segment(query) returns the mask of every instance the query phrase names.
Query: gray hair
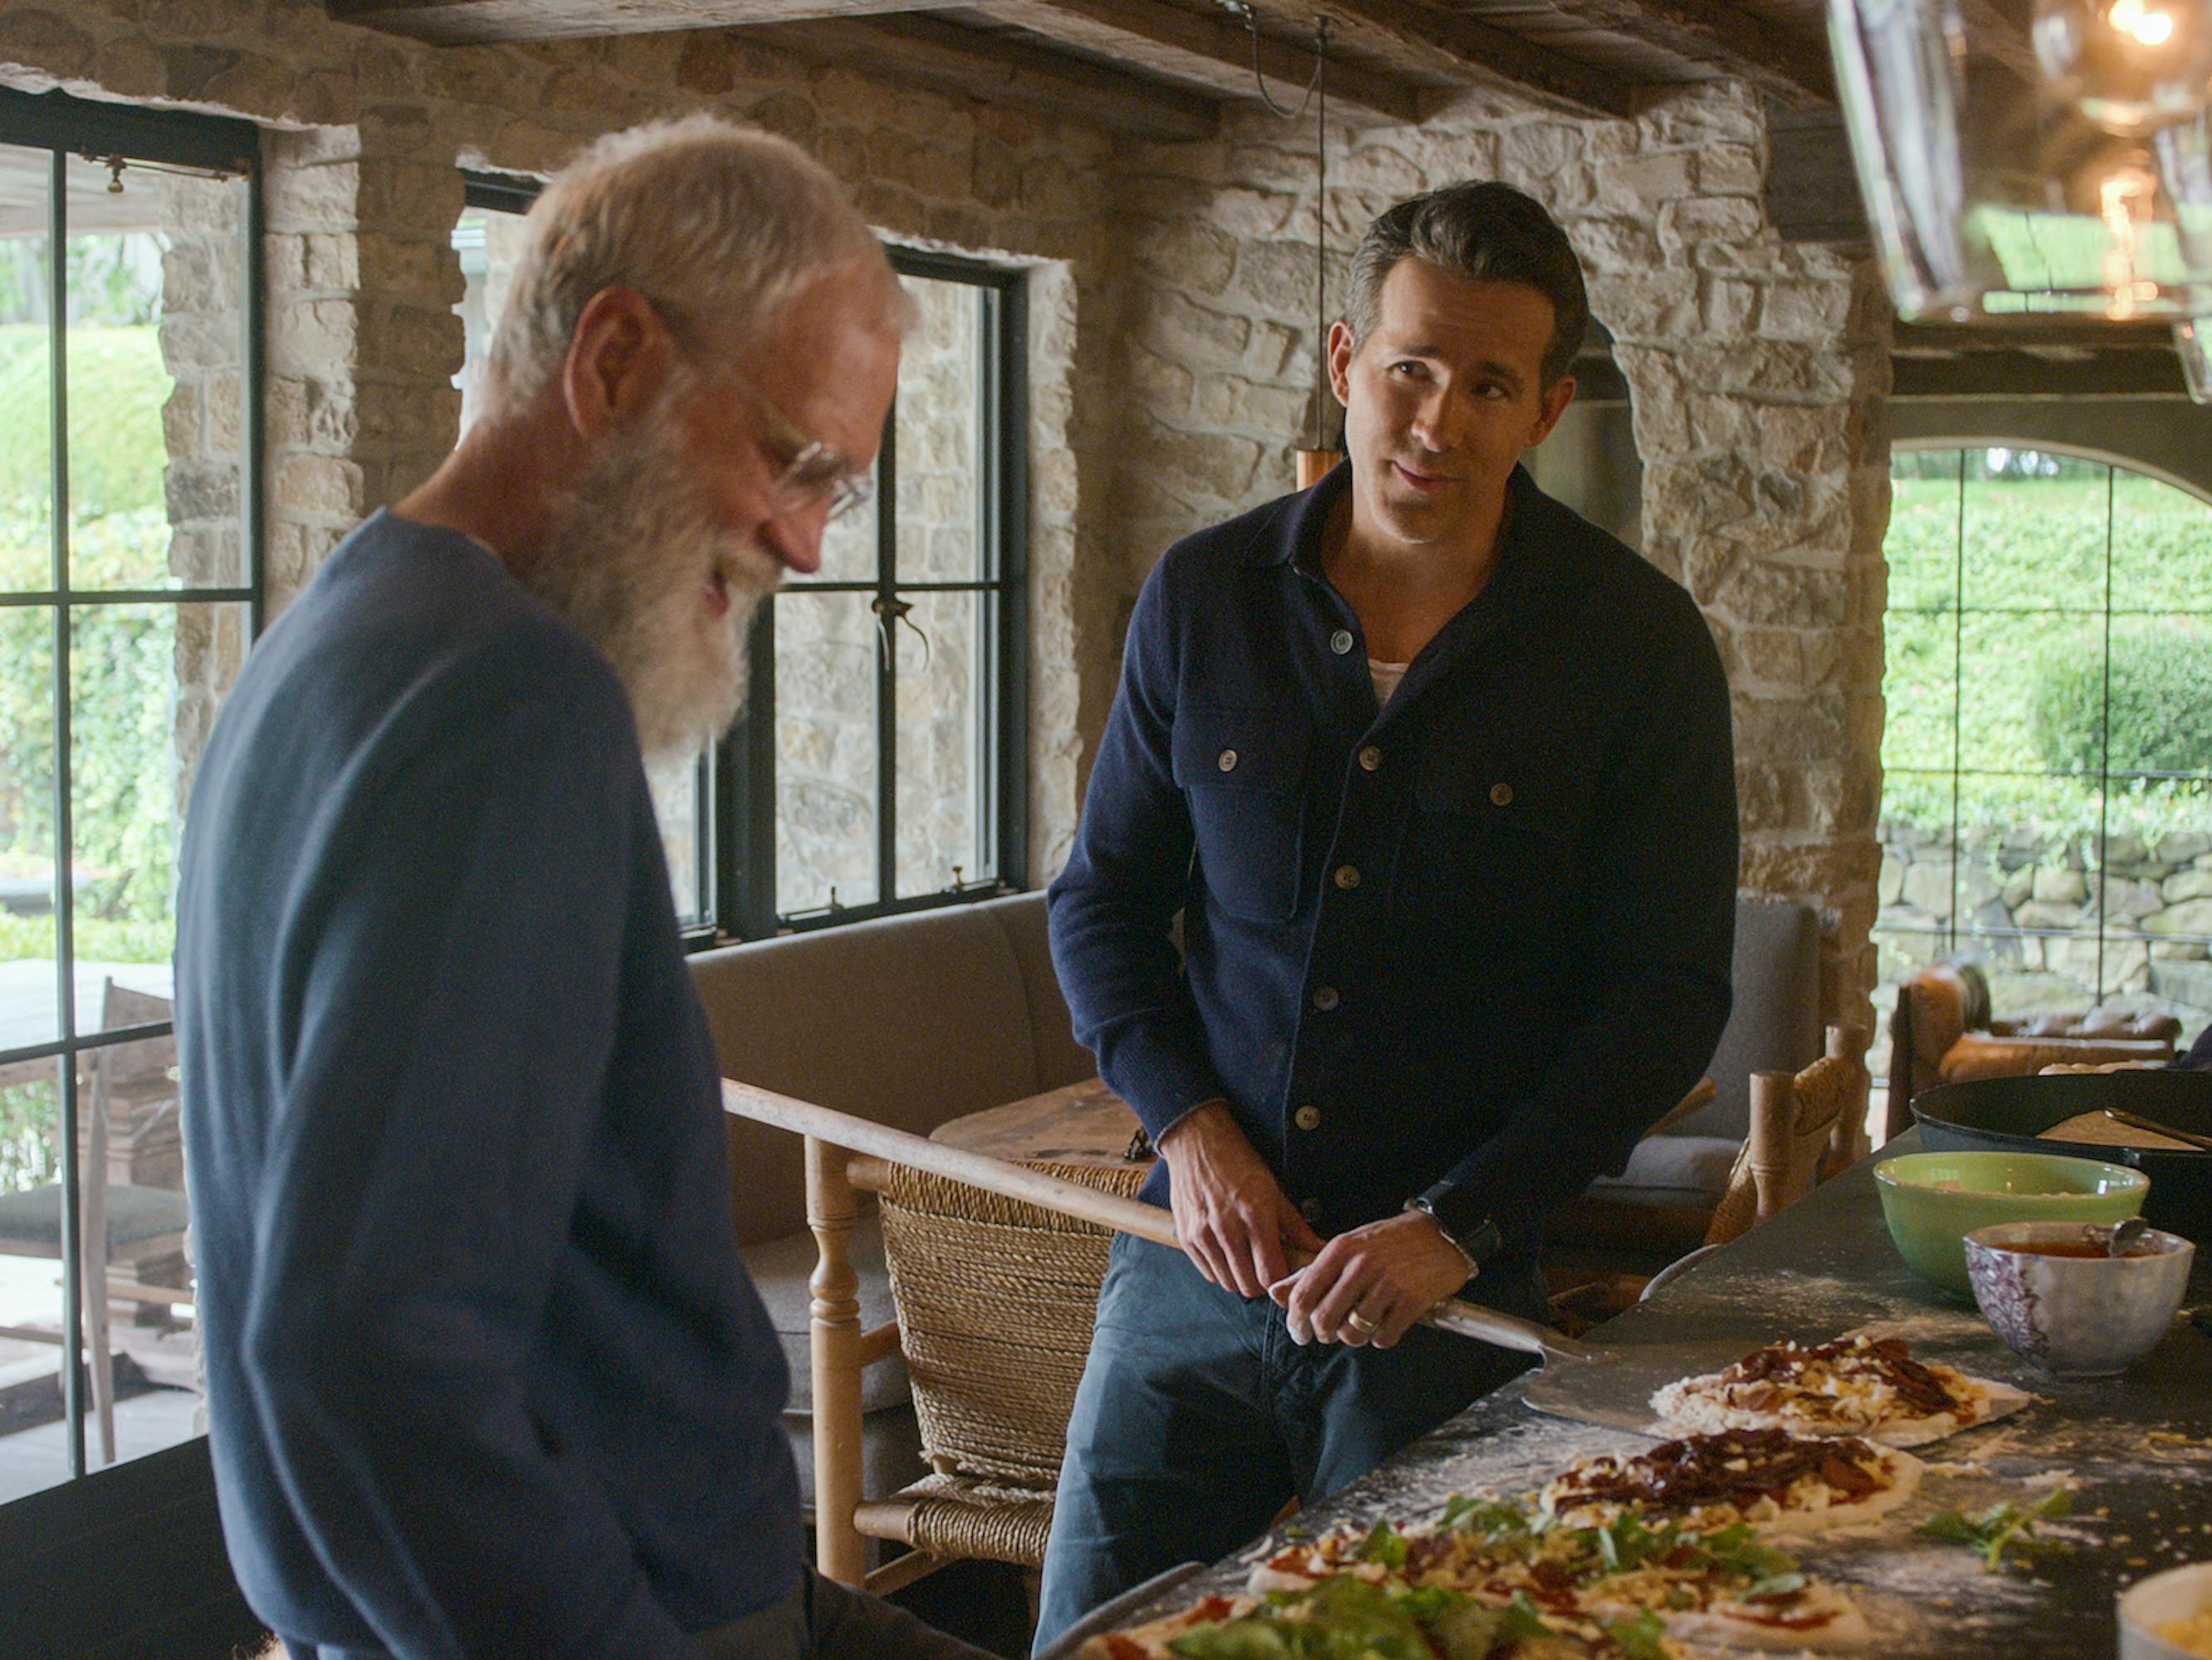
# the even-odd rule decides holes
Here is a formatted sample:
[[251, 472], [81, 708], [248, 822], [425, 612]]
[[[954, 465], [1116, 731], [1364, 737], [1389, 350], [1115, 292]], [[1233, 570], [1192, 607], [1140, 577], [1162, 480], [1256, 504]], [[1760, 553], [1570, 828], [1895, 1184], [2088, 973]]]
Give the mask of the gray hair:
[[631, 287], [653, 302], [687, 350], [737, 350], [769, 332], [790, 301], [829, 268], [855, 265], [881, 283], [883, 329], [899, 336], [910, 327], [915, 311], [874, 234], [853, 207], [836, 176], [787, 139], [707, 114], [635, 127], [598, 140], [550, 181], [527, 216], [525, 246], [490, 352], [488, 400], [494, 409], [514, 409], [534, 398], [563, 361], [583, 311], [594, 295], [611, 287]]
[[1471, 180], [1443, 187], [1400, 203], [1382, 214], [1370, 226], [1352, 256], [1345, 318], [1357, 341], [1364, 339], [1379, 319], [1382, 289], [1391, 270], [1405, 258], [1419, 258], [1468, 278], [1525, 283], [1543, 293], [1554, 307], [1554, 330], [1541, 359], [1541, 384], [1547, 389], [1566, 374], [1581, 345], [1590, 314], [1580, 265], [1565, 233], [1535, 199], [1504, 184]]

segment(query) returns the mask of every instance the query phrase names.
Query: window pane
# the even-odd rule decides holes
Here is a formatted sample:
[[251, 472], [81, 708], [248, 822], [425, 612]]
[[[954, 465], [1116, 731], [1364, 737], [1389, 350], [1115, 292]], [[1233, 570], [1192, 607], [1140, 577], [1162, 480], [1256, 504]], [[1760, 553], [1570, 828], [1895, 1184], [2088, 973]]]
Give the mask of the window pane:
[[248, 612], [243, 605], [152, 604], [81, 606], [71, 613], [71, 773], [76, 995], [82, 1030], [101, 1029], [84, 1011], [98, 1009], [102, 979], [112, 973], [133, 986], [164, 992], [173, 943], [173, 873], [183, 798], [219, 702], [236, 678], [247, 645]]
[[2105, 603], [2107, 468], [2100, 465], [2035, 452], [1994, 447], [1968, 452], [1963, 514], [1964, 599], [1968, 608], [2068, 606], [2100, 611]]
[[[1955, 605], [1959, 530], [1959, 483], [1955, 476], [1900, 477], [1893, 481], [1892, 510], [1883, 550], [1887, 566], [1887, 604], [1892, 612], [1923, 608], [1948, 609]], [[1933, 459], [1929, 456], [1899, 456], [1899, 461]], [[1935, 453], [1948, 461], [1955, 459], [1954, 452]]]
[[701, 857], [701, 758], [694, 757], [649, 769], [648, 778], [669, 873], [673, 902], [679, 925], [693, 926], [705, 919], [709, 907]]
[[52, 1041], [60, 1034], [56, 992], [54, 687], [53, 611], [43, 606], [0, 608], [0, 1052]]
[[0, 145], [0, 590], [39, 591], [53, 587], [52, 506], [51, 483], [51, 352], [47, 228], [52, 159], [49, 152]]
[[1939, 768], [1948, 771], [1954, 762], [1953, 721], [1959, 621], [1953, 614], [1892, 613], [1885, 630], [1884, 694], [1886, 711], [1881, 756], [1884, 768]]
[[982, 395], [980, 359], [986, 291], [975, 285], [910, 277], [903, 280], [921, 310], [920, 324], [907, 339], [900, 366], [897, 425], [897, 572], [900, 581], [976, 581], [985, 577], [981, 492], [988, 475], [981, 447]]
[[869, 594], [811, 593], [796, 588], [777, 596], [775, 605], [776, 784], [776, 909], [780, 914], [873, 903], [878, 896], [877, 693], [879, 637]]
[[1962, 765], [1971, 770], [2098, 772], [2101, 751], [2104, 648], [2100, 617], [2061, 614], [1970, 614], [1963, 620], [1960, 698]]
[[[0, 1254], [0, 1325], [50, 1335], [50, 1340], [0, 1338], [0, 1380], [11, 1386], [10, 1399], [22, 1404], [0, 1420], [0, 1503], [57, 1484], [69, 1476], [68, 1444], [59, 1382], [64, 1307], [59, 1262], [56, 1256]], [[54, 1060], [0, 1066], [0, 1192], [16, 1193], [52, 1187], [58, 1179], [59, 1074]]]
[[128, 167], [118, 176], [106, 167], [73, 158], [67, 170], [69, 328], [67, 344], [70, 564], [72, 585], [83, 589], [236, 586], [244, 581], [240, 511], [242, 244], [243, 182], [185, 178]]
[[993, 758], [986, 723], [991, 706], [987, 671], [986, 597], [978, 593], [913, 595], [912, 625], [899, 629], [896, 673], [896, 882], [901, 897], [940, 891], [993, 876], [990, 849], [985, 839]]
[[2212, 505], [2159, 480], [2122, 472], [2115, 480], [2113, 520], [2113, 606], [2121, 611], [2205, 610], [2212, 607]]
[[455, 307], [464, 323], [465, 362], [453, 383], [463, 393], [459, 429], [465, 432], [478, 415], [491, 344], [503, 312], [524, 238], [524, 216], [470, 207], [457, 222], [452, 240], [460, 261], [465, 284], [463, 300]]

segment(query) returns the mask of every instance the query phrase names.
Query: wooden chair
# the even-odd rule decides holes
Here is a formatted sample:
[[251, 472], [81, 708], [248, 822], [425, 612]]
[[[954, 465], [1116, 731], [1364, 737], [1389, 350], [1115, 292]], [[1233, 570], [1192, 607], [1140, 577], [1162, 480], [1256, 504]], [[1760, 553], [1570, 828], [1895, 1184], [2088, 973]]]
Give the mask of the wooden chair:
[[1761, 1071], [1751, 1075], [1751, 1128], [1700, 1246], [1652, 1277], [1638, 1295], [1647, 1298], [1703, 1258], [1806, 1195], [1821, 1180], [1855, 1162], [1868, 1152], [1867, 1117], [1870, 1079], [1863, 1058], [1866, 1035], [1857, 1027], [1829, 1027], [1825, 1055], [1801, 1072]]
[[[173, 1127], [177, 1090], [170, 1072], [176, 1054], [173, 1037], [161, 1036], [92, 1050], [83, 1081], [78, 1274], [90, 1383], [103, 1463], [115, 1461], [113, 1375], [110, 1320], [113, 1300], [188, 1307], [190, 1290], [148, 1283], [146, 1265], [181, 1260], [188, 1207], [181, 1190], [112, 1180], [118, 1143], [128, 1152], [134, 1135], [143, 1139], [166, 1116]], [[0, 1196], [0, 1253], [60, 1260], [63, 1253], [62, 1187], [57, 1183]], [[111, 979], [104, 990], [105, 1031], [168, 1018], [168, 1000], [116, 988]], [[50, 1344], [66, 1341], [58, 1329], [0, 1326], [0, 1336]], [[118, 1113], [125, 1128], [122, 1137], [114, 1133]]]
[[[828, 1577], [882, 1594], [964, 1555], [1041, 1567], [1067, 1422], [1089, 1347], [1096, 1302], [1116, 1221], [1154, 1227], [1164, 1218], [1133, 1198], [1148, 1168], [1051, 1164], [1022, 1169], [751, 1086], [725, 1080], [725, 1109], [804, 1136], [808, 1225], [817, 1241], [811, 1338], [817, 1567]], [[903, 1353], [930, 1475], [894, 1493], [872, 1497], [861, 1492], [861, 1371]], [[868, 1194], [876, 1194], [897, 1315], [893, 1323], [863, 1330], [849, 1243]], [[867, 1566], [870, 1541], [899, 1541], [912, 1550], [872, 1572]]]

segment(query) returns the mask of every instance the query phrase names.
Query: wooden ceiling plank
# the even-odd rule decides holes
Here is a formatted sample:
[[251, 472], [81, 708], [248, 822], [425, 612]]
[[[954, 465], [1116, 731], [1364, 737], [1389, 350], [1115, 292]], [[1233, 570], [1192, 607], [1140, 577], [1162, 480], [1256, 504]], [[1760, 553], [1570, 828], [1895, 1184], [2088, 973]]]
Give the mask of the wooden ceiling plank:
[[904, 15], [866, 20], [836, 20], [763, 26], [747, 33], [808, 58], [987, 100], [1016, 104], [1078, 118], [1109, 129], [1154, 138], [1188, 140], [1212, 137], [1218, 131], [1219, 105], [1210, 98], [920, 15]]
[[[1207, 17], [1155, 0], [981, 0], [978, 9], [994, 19], [1056, 40], [1121, 59], [1138, 67], [1206, 88], [1222, 97], [1254, 98], [1254, 40], [1248, 28], [1226, 16]], [[1419, 89], [1407, 81], [1332, 59], [1326, 85], [1332, 111], [1402, 125], [1420, 119]], [[1259, 64], [1279, 98], [1296, 95], [1313, 76], [1313, 52], [1262, 34], [1257, 42]]]
[[956, 0], [325, 0], [331, 20], [441, 45], [590, 37], [808, 21], [949, 8]]
[[1632, 113], [1632, 88], [1626, 81], [1533, 45], [1514, 33], [1464, 15], [1447, 16], [1404, 0], [1321, 0], [1316, 9], [1351, 30], [1375, 35], [1432, 58], [1439, 70], [1467, 82], [1508, 91], [1565, 112], [1586, 118], [1626, 119]]
[[1663, 49], [1677, 56], [1720, 70], [1790, 101], [1833, 106], [1837, 98], [1826, 43], [1800, 34], [1722, 0], [1551, 0], [1560, 13], [1601, 29]]

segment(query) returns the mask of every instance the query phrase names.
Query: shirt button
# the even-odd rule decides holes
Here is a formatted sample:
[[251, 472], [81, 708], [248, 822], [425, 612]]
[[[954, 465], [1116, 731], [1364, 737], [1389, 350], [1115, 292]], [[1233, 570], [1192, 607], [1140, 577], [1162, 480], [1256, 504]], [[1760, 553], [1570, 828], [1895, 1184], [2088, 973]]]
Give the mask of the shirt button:
[[1329, 642], [1331, 650], [1337, 655], [1347, 654], [1352, 648], [1354, 642], [1353, 635], [1349, 630], [1340, 629], [1332, 633]]
[[1360, 880], [1360, 875], [1357, 867], [1347, 864], [1338, 867], [1334, 873], [1334, 881], [1338, 889], [1347, 890], [1357, 888]]
[[1217, 763], [1219, 769], [1225, 773], [1233, 770], [1238, 763], [1238, 753], [1233, 749], [1224, 749], [1218, 756]]
[[1371, 773], [1378, 769], [1382, 764], [1382, 756], [1379, 747], [1370, 745], [1362, 749], [1358, 755], [1358, 764], [1363, 769]]
[[1299, 1129], [1310, 1132], [1317, 1129], [1321, 1121], [1321, 1114], [1318, 1109], [1310, 1104], [1298, 1108], [1294, 1116], [1294, 1122]]
[[1323, 1216], [1323, 1207], [1319, 1200], [1309, 1199], [1299, 1205], [1300, 1213], [1310, 1223], [1317, 1225]]
[[1489, 793], [1490, 799], [1494, 805], [1502, 807], [1510, 804], [1514, 800], [1514, 791], [1510, 784], [1500, 782], [1492, 786]]
[[1322, 986], [1314, 992], [1312, 1000], [1315, 1007], [1322, 1012], [1333, 1011], [1339, 1006], [1340, 1000], [1339, 992], [1334, 987]]

